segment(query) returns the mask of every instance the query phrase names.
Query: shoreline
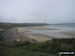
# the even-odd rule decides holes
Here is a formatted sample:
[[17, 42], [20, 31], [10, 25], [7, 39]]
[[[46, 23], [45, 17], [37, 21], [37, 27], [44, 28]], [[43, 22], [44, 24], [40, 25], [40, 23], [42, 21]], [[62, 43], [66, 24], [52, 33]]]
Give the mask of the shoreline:
[[62, 33], [70, 36], [74, 36], [75, 38], [75, 31], [70, 31], [68, 32], [60, 32]]
[[[74, 35], [75, 37], [75, 34], [72, 33], [75, 33], [75, 32], [52, 32], [53, 31], [61, 31], [54, 28], [40, 27], [19, 27], [15, 28], [17, 27], [10, 29], [5, 32], [4, 34], [5, 34], [4, 38], [9, 41], [23, 41], [27, 40], [32, 42], [33, 40], [33, 39], [37, 41], [38, 42], [47, 41], [48, 40], [52, 40], [54, 38], [72, 38], [70, 36]], [[31, 30], [37, 30], [35, 31], [29, 31]], [[42, 31], [41, 32], [41, 30], [42, 30]], [[48, 31], [47, 32], [47, 30], [48, 30]], [[10, 35], [9, 36], [9, 34], [10, 34]], [[50, 31], [51, 31], [51, 32], [50, 32]]]
[[38, 26], [36, 27], [28, 27], [29, 29], [36, 30], [58, 30], [60, 29], [52, 28], [42, 26]]

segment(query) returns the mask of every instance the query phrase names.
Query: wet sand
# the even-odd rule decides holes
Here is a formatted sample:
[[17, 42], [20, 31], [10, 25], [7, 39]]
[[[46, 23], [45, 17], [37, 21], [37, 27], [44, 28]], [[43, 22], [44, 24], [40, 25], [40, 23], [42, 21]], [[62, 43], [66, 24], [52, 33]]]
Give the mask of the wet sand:
[[75, 36], [75, 31], [71, 31], [67, 32], [61, 32], [61, 33], [71, 36]]
[[[52, 28], [49, 28], [50, 30], [35, 30], [33, 26], [33, 29], [29, 28], [30, 31], [32, 31], [33, 33], [43, 34], [43, 35], [51, 36], [55, 38], [72, 38], [73, 37], [73, 35], [64, 34], [64, 32], [73, 31], [72, 29], [58, 29], [58, 30], [57, 29], [55, 30], [55, 28], [53, 28], [53, 29]], [[38, 28], [40, 28], [38, 27]], [[36, 28], [37, 28], [37, 27]], [[43, 28], [44, 28], [44, 27]], [[51, 29], [52, 29], [52, 30]], [[53, 30], [54, 29], [54, 30]], [[62, 33], [61, 33], [62, 32]]]
[[29, 27], [29, 29], [36, 30], [58, 30], [54, 28], [51, 28], [39, 26], [40, 27]]

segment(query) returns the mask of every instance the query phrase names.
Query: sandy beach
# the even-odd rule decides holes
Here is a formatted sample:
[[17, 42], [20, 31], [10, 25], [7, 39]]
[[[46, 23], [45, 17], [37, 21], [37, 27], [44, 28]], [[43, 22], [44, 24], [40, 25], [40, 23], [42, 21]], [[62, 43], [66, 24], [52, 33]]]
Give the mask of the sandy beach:
[[[41, 30], [43, 28], [43, 30], [53, 30], [52, 28], [50, 29], [50, 28], [46, 28], [46, 27], [44, 28], [44, 27], [21, 27], [16, 29], [18, 29], [18, 32], [20, 36], [23, 36], [23, 37], [21, 37], [21, 39], [23, 41], [30, 39], [29, 41], [33, 42], [33, 41], [42, 42], [43, 41], [51, 40], [53, 37], [41, 34], [43, 34], [33, 33], [33, 32], [29, 31], [29, 29], [34, 29], [35, 30], [35, 29]], [[22, 39], [23, 38], [23, 40]], [[55, 29], [54, 30], [55, 30]], [[25, 39], [25, 40], [24, 39]]]
[[[6, 40], [11, 41], [27, 41], [25, 40], [32, 42], [40, 42], [44, 41], [51, 40], [54, 38], [68, 38], [72, 36], [74, 36], [75, 38], [75, 31], [65, 32], [52, 32], [52, 30], [55, 31], [53, 30], [57, 31], [55, 30], [59, 31], [58, 30], [54, 28], [40, 27], [17, 27], [10, 29], [6, 30], [4, 34], [5, 34], [4, 37]], [[32, 30], [37, 30], [35, 31], [30, 31]], [[46, 31], [47, 29], [48, 31], [49, 32]], [[41, 32], [41, 30], [42, 30], [42, 31]], [[50, 33], [50, 31], [51, 31], [51, 32]]]
[[54, 38], [46, 35], [40, 34], [27, 34], [24, 36], [26, 36], [36, 41], [36, 42], [40, 42], [44, 41], [51, 40]]
[[[33, 39], [35, 41], [36, 40], [38, 42], [47, 41], [45, 40], [50, 40], [54, 37], [52, 37], [45, 35], [41, 34], [37, 34], [33, 33], [30, 31], [29, 30], [27, 27], [19, 27], [15, 28], [9, 29], [4, 32], [4, 38], [8, 41], [23, 41], [27, 40], [31, 42], [33, 42]], [[39, 28], [36, 27], [35, 29], [39, 29], [42, 30], [38, 27]], [[52, 29], [53, 30], [51, 27], [50, 31]], [[44, 29], [46, 29], [45, 27]], [[55, 30], [55, 29], [54, 28], [54, 30]]]

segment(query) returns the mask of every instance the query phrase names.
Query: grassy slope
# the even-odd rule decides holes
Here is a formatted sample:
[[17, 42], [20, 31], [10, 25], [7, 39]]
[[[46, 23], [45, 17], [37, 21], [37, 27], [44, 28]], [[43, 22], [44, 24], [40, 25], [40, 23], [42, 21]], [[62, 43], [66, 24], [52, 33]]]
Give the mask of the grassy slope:
[[4, 55], [2, 56], [56, 56], [57, 52], [62, 51], [75, 51], [75, 39], [71, 38], [73, 39], [53, 39], [52, 41], [48, 41], [40, 43], [36, 43], [32, 44], [28, 42], [0, 42], [0, 48], [3, 50], [0, 50], [2, 53], [1, 52], [2, 55], [0, 56]]
[[[55, 56], [50, 54], [50, 53], [43, 52], [39, 50], [37, 52], [36, 47], [37, 46], [39, 48], [37, 45], [39, 44], [33, 44], [27, 43], [26, 45], [26, 42], [4, 42], [6, 43], [1, 43], [0, 46], [2, 50], [1, 56]], [[34, 51], [33, 49], [34, 47]], [[1, 51], [1, 50], [0, 49], [0, 51]]]

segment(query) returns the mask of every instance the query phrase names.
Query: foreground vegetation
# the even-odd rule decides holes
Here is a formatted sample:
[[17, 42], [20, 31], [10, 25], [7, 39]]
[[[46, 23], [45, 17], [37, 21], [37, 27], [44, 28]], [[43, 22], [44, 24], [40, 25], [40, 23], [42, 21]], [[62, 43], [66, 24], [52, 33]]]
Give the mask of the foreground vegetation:
[[0, 56], [58, 56], [58, 54], [56, 53], [63, 51], [69, 51], [67, 52], [72, 51], [72, 52], [75, 51], [75, 39], [73, 38], [69, 38], [71, 39], [55, 39], [44, 42], [36, 43], [30, 43], [29, 41], [21, 42], [14, 41], [12, 42], [0, 41]]

